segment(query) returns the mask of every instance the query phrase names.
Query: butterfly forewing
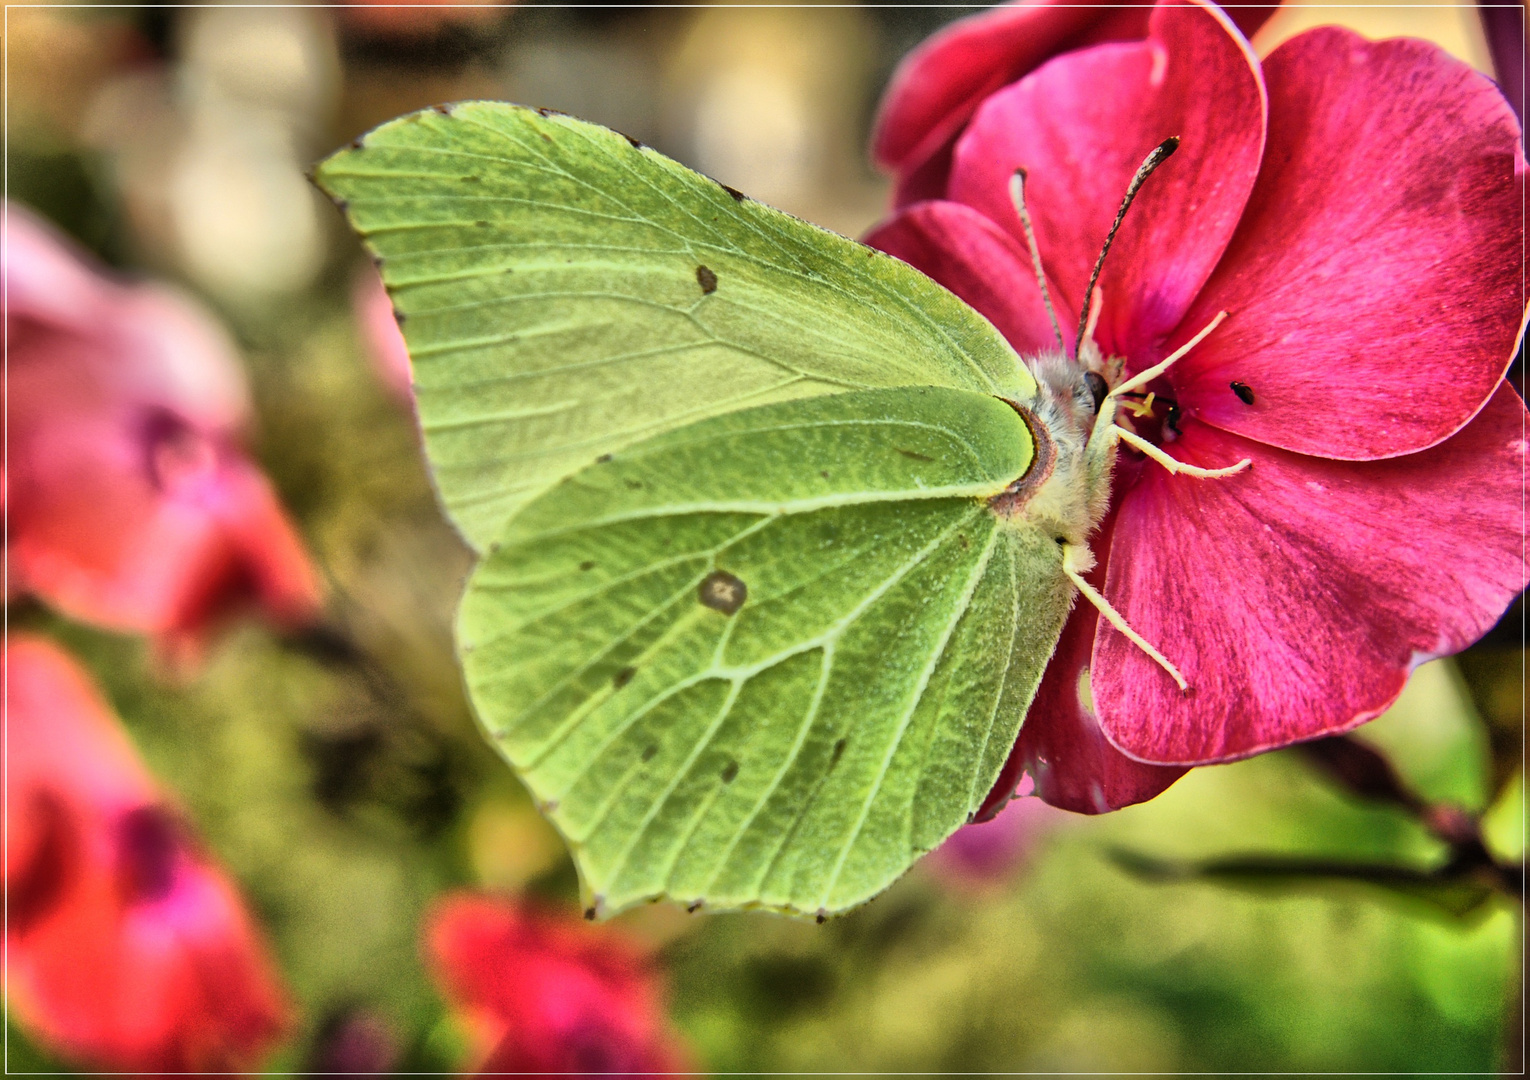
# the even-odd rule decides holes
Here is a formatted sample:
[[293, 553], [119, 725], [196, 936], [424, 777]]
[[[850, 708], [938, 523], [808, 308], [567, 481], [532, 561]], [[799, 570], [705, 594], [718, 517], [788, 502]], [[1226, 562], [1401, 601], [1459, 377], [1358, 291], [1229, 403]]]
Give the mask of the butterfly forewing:
[[572, 845], [591, 904], [606, 913], [655, 896], [725, 908], [760, 906], [807, 913], [840, 910], [873, 896], [964, 821], [983, 799], [1010, 746], [1068, 606], [1068, 588], [1051, 539], [1010, 529], [986, 502], [1029, 466], [1029, 432], [1013, 409], [989, 395], [935, 387], [836, 394], [774, 404], [707, 420], [618, 451], [551, 488], [516, 514], [471, 581], [459, 625], [468, 682], [482, 721]]
[[322, 163], [315, 174], [377, 255], [411, 352], [419, 411], [436, 482], [452, 518], [474, 546], [482, 551], [514, 510], [599, 455], [701, 418], [775, 401], [869, 387], [931, 384], [1024, 399], [1034, 383], [1002, 336], [955, 297], [904, 264], [747, 199], [611, 131], [567, 117], [493, 102], [473, 102], [394, 120]]

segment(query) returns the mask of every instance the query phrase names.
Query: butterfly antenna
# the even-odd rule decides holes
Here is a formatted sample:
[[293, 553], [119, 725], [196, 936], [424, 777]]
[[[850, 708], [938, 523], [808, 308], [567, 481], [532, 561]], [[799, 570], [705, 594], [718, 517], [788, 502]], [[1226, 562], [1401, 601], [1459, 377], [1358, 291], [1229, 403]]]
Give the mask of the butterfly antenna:
[[1049, 292], [1032, 221], [1025, 202], [1024, 190], [1027, 174], [1023, 168], [1017, 168], [1012, 175], [1010, 183], [1010, 194], [1024, 231], [1041, 295], [1060, 348], [1066, 354], [1067, 348]]
[[1178, 136], [1172, 136], [1151, 151], [1133, 176], [1095, 264], [1085, 292], [1078, 333], [1078, 341], [1084, 341], [1094, 292], [1106, 256], [1126, 213], [1146, 179], [1166, 160], [1176, 151], [1181, 140]]

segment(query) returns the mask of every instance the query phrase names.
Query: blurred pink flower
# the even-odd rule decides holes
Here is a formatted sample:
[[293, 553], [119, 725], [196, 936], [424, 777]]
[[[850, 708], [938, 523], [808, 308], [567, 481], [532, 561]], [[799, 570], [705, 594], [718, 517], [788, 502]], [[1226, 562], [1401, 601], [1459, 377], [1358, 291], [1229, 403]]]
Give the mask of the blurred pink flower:
[[[953, 148], [976, 110], [989, 96], [1057, 56], [1101, 43], [1142, 40], [1148, 36], [1152, 0], [1130, 0], [1118, 5], [1079, 5], [1057, 0], [1014, 0], [950, 23], [911, 52], [899, 63], [881, 103], [873, 134], [872, 151], [875, 161], [895, 177], [894, 206], [945, 196]], [[1227, 15], [1246, 35], [1252, 35], [1276, 9], [1277, 5], [1230, 7]]]
[[511, 900], [460, 893], [446, 897], [426, 918], [426, 949], [437, 980], [449, 1002], [463, 1014], [477, 1038], [475, 1070], [481, 1073], [619, 1075], [687, 1070], [687, 1055], [665, 1021], [661, 980], [641, 949], [609, 927], [597, 927]]
[[194, 660], [211, 629], [242, 605], [255, 604], [281, 626], [298, 626], [317, 617], [320, 587], [304, 550], [267, 480], [239, 447], [239, 436], [249, 417], [248, 395], [232, 345], [213, 319], [186, 299], [159, 286], [119, 284], [105, 277], [55, 233], [16, 205], [8, 205], [4, 273], [7, 301], [9, 450], [7, 484], [10, 588], [33, 593], [72, 617], [111, 628], [155, 635], [168, 658]]
[[1521, 327], [1523, 157], [1516, 118], [1491, 82], [1422, 40], [1366, 41], [1338, 27], [1314, 30], [1280, 45], [1261, 67], [1241, 35], [1214, 4], [1161, 0], [1145, 41], [1104, 45], [1064, 55], [985, 99], [954, 149], [946, 200], [914, 203], [875, 230], [869, 242], [922, 268], [988, 316], [1023, 356], [1056, 347], [1008, 188], [1019, 168], [1064, 327], [1075, 323], [1090, 270], [1130, 177], [1151, 148], [1173, 134], [1184, 141], [1141, 191], [1105, 264], [1095, 341], [1131, 375], [1160, 361], [1225, 310], [1228, 320], [1151, 386], [1159, 404], [1129, 423], [1185, 463], [1212, 468], [1252, 459], [1250, 471], [1213, 481], [1177, 475], [1124, 448], [1117, 462], [1111, 508], [1091, 544], [1098, 562], [1091, 579], [1129, 624], [1184, 672], [1189, 693], [1085, 603], [1075, 606], [989, 807], [1000, 805], [1024, 770], [1051, 804], [1096, 813], [1155, 796], [1192, 765], [1226, 761], [1353, 728], [1384, 711], [1421, 660], [1461, 650], [1490, 628], [1526, 582], [1523, 541], [1524, 406], [1503, 380]]
[[979, 887], [1001, 884], [1024, 865], [1043, 836], [1066, 821], [1077, 819], [1027, 792], [1023, 796], [1012, 798], [989, 819], [963, 826], [930, 855], [930, 863], [944, 879], [958, 885]]
[[394, 397], [412, 407], [414, 401], [412, 364], [390, 300], [379, 274], [371, 266], [365, 266], [357, 275], [352, 288], [352, 305], [355, 318], [374, 370], [379, 380]]
[[372, 36], [406, 40], [427, 38], [454, 24], [478, 28], [502, 16], [510, 4], [499, 0], [410, 0], [410, 2], [350, 3], [338, 6], [335, 11], [344, 27]]
[[41, 638], [14, 638], [5, 652], [7, 684], [7, 979], [13, 1016], [45, 1045], [74, 1062], [91, 1068], [154, 1073], [247, 1068], [256, 1065], [288, 1023], [289, 1007], [264, 948], [233, 887], [193, 842], [146, 772], [116, 719], [72, 659]]

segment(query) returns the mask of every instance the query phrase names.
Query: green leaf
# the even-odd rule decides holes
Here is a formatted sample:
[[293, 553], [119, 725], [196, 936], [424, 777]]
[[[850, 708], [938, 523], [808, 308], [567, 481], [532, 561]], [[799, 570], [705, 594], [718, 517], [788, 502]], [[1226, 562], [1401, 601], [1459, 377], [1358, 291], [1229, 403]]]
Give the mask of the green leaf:
[[1052, 538], [1007, 527], [985, 502], [1025, 471], [1032, 455], [1029, 431], [1014, 410], [989, 395], [947, 388], [850, 392], [775, 404], [701, 422], [609, 455], [558, 484], [514, 516], [469, 583], [459, 627], [467, 680], [482, 722], [571, 844], [591, 908], [606, 914], [658, 896], [718, 908], [764, 907], [802, 913], [833, 913], [873, 897], [977, 809], [1007, 755], [1068, 609], [1071, 592]]
[[479, 551], [496, 538], [510, 513], [598, 455], [702, 418], [760, 404], [861, 388], [928, 384], [1028, 400], [1035, 382], [997, 331], [956, 297], [901, 262], [747, 199], [612, 131], [559, 115], [493, 102], [472, 102], [410, 115], [384, 125], [317, 167], [315, 181], [336, 199], [379, 260], [413, 359], [419, 412], [436, 483], [454, 522]]

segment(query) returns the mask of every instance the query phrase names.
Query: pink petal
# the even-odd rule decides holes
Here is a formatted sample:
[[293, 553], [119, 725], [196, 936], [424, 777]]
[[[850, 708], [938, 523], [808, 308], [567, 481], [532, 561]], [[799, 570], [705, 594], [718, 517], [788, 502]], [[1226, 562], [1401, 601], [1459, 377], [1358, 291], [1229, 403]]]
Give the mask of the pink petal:
[[[1330, 457], [1365, 460], [1412, 452], [1442, 439], [1465, 423], [1494, 390], [1513, 356], [1522, 311], [1523, 159], [1515, 116], [1493, 83], [1429, 43], [1405, 39], [1371, 43], [1342, 28], [1321, 28], [1294, 38], [1277, 49], [1264, 65], [1270, 96], [1270, 125], [1265, 164], [1236, 237], [1178, 336], [1185, 339], [1223, 308], [1231, 318], [1173, 372], [1181, 407], [1206, 422], [1275, 446]], [[1228, 388], [1233, 380], [1251, 387], [1256, 403], [1246, 406]]]
[[986, 100], [957, 145], [948, 198], [971, 205], [1019, 237], [1023, 235], [1009, 197], [1009, 177], [1018, 166], [1029, 171], [1027, 194], [1046, 266], [1069, 305], [1079, 307], [1089, 275], [1130, 179], [1147, 154], [1171, 135], [1183, 138], [1178, 151], [1148, 180], [1119, 233], [1100, 282], [1105, 296], [1097, 338], [1104, 350], [1132, 357], [1174, 330], [1209, 275], [1233, 233], [1256, 176], [1264, 139], [1264, 95], [1256, 58], [1227, 16], [1210, 3], [1166, 2], [1154, 9], [1147, 42], [1104, 45], [1060, 58]]
[[[1184, 774], [1184, 768], [1144, 764], [1124, 755], [1106, 739], [1095, 713], [1081, 695], [1083, 674], [1089, 667], [1098, 618], [1096, 609], [1080, 598], [1069, 617], [1006, 765], [977, 818], [980, 822], [997, 811], [1014, 790], [1023, 772], [1034, 780], [1036, 794], [1051, 805], [1082, 814], [1104, 813], [1154, 798]], [[1115, 517], [1112, 513], [1102, 525], [1092, 546], [1103, 557], [1087, 577], [1097, 589], [1103, 584]], [[1130, 481], [1125, 475], [1117, 480], [1118, 491]], [[1123, 461], [1121, 473], [1131, 473], [1132, 464]]]
[[8, 385], [7, 545], [12, 582], [74, 617], [119, 629], [155, 634], [165, 651], [190, 659], [216, 623], [250, 602], [286, 626], [315, 618], [320, 598], [316, 574], [269, 485], [237, 446], [250, 407], [241, 367], [228, 336], [208, 314], [186, 299], [156, 286], [124, 286], [103, 275], [67, 242], [17, 207], [8, 207], [4, 275], [12, 302], [7, 309]]
[[1042, 837], [1065, 820], [1074, 820], [1037, 798], [1026, 796], [1012, 799], [990, 819], [965, 825], [953, 834], [930, 855], [927, 865], [947, 882], [957, 887], [969, 888], [1000, 884], [1010, 877], [1027, 861]]
[[[156, 1073], [247, 1069], [257, 1062], [290, 1022], [290, 1008], [263, 944], [235, 889], [189, 838], [179, 837], [174, 810], [169, 809], [109, 707], [72, 659], [43, 638], [14, 637], [4, 653], [7, 681], [6, 746], [7, 885], [12, 917], [7, 928], [6, 975], [13, 1015], [45, 1046], [94, 1070]], [[16, 919], [18, 901], [25, 898], [26, 919]]]
[[1191, 422], [1173, 448], [1177, 458], [1203, 466], [1225, 465], [1250, 456], [1253, 469], [1229, 478], [1206, 480], [1174, 475], [1149, 464], [1119, 506], [1105, 594], [1133, 628], [1177, 665], [1193, 689], [1182, 695], [1167, 674], [1121, 634], [1106, 626], [1094, 644], [1093, 693], [1104, 732], [1124, 752], [1146, 761], [1189, 765], [1229, 760], [1349, 729], [1381, 713], [1399, 694], [1411, 669], [1424, 659], [1459, 651], [1490, 628], [1526, 583], [1522, 481], [1527, 454], [1524, 405], [1503, 382], [1485, 409], [1459, 433], [1442, 443], [1410, 456], [1356, 464], [1297, 455]]
[[[914, 204], [872, 230], [863, 241], [906, 262], [933, 278], [989, 319], [1018, 352], [1026, 354], [1059, 347], [1044, 306], [1029, 255], [1024, 246], [984, 216], [960, 203], [927, 202]], [[1071, 352], [1077, 315], [1065, 306], [1058, 313]]]
[[473, 1030], [477, 1044], [475, 1069], [485, 1074], [587, 1074], [594, 1060], [614, 1074], [684, 1072], [688, 1054], [665, 1020], [662, 977], [637, 943], [610, 926], [593, 927], [574, 917], [516, 900], [457, 892], [438, 902], [424, 921], [424, 947], [442, 994]]
[[[873, 133], [872, 154], [879, 166], [904, 175], [937, 158], [947, 162], [951, 145], [984, 98], [1062, 52], [1103, 41], [1140, 39], [1147, 34], [1148, 0], [1134, 0], [1125, 8], [1061, 6], [1056, 0], [1005, 4], [951, 23], [919, 45], [901, 61], [882, 100]], [[893, 204], [899, 208], [918, 198], [935, 198], [943, 194], [944, 168], [937, 177], [926, 177], [917, 185], [900, 184]]]
[[3, 203], [6, 301], [8, 312], [63, 325], [77, 324], [81, 312], [90, 310], [103, 302], [110, 285], [90, 271], [55, 230], [19, 204]]
[[384, 386], [398, 401], [412, 406], [414, 401], [412, 364], [389, 297], [378, 272], [366, 265], [357, 275], [352, 290], [352, 306], [354, 315], [372, 363], [373, 371]]

